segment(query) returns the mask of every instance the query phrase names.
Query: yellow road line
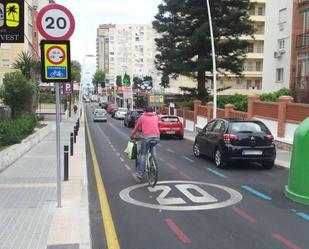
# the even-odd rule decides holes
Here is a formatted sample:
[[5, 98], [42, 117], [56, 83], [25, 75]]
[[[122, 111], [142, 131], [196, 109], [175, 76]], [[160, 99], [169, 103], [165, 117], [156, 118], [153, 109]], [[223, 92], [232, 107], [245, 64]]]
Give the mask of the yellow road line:
[[88, 121], [86, 115], [85, 115], [88, 138], [90, 147], [90, 151], [92, 159], [94, 170], [97, 187], [99, 198], [103, 222], [108, 248], [109, 249], [120, 249], [116, 231], [114, 225], [107, 197], [99, 167], [97, 159], [92, 140], [88, 125]]

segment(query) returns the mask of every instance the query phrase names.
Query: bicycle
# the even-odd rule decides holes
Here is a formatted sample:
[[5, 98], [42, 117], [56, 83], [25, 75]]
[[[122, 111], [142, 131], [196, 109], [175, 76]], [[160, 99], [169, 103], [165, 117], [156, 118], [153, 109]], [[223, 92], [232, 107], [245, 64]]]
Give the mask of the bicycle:
[[[158, 178], [158, 167], [156, 162], [152, 156], [151, 153], [151, 146], [156, 146], [156, 145], [158, 142], [154, 140], [149, 142], [148, 143], [147, 148], [147, 152], [145, 158], [145, 171], [148, 181], [149, 186], [153, 187], [156, 185]], [[138, 168], [140, 161], [140, 146], [138, 146], [136, 159], [135, 160], [135, 164], [136, 172], [138, 172]], [[142, 139], [136, 139], [135, 142], [136, 142]]]

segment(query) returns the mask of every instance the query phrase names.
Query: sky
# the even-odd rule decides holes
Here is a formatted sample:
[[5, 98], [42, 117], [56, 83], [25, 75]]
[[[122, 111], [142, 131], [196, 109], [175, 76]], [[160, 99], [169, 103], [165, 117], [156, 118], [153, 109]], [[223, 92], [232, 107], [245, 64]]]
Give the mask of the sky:
[[[121, 24], [144, 24], [151, 23], [158, 11], [157, 7], [163, 0], [56, 0], [56, 3], [64, 6], [70, 10], [74, 17], [76, 25], [74, 33], [70, 39], [71, 43], [71, 57], [73, 60], [77, 60], [82, 64], [87, 63], [88, 57], [85, 63], [85, 54], [91, 54], [95, 55], [96, 51], [96, 31], [99, 25], [104, 23]], [[95, 63], [95, 58], [89, 63]]]

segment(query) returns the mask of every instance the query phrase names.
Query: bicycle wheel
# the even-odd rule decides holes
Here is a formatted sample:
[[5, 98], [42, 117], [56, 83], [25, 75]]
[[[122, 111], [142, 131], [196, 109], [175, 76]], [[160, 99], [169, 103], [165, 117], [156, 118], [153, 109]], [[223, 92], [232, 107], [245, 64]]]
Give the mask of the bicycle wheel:
[[149, 163], [148, 167], [147, 174], [148, 181], [150, 186], [154, 187], [156, 185], [158, 177], [158, 168], [156, 162], [151, 155], [149, 158]]

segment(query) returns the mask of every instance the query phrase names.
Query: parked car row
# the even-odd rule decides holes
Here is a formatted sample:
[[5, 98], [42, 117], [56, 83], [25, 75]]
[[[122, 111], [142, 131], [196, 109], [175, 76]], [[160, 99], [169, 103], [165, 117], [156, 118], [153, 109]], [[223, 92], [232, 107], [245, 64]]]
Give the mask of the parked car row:
[[[193, 154], [197, 157], [204, 155], [214, 160], [216, 166], [220, 168], [227, 166], [228, 163], [237, 161], [254, 162], [261, 163], [264, 168], [271, 169], [274, 165], [276, 154], [276, 148], [274, 142], [274, 138], [268, 128], [263, 122], [256, 120], [247, 120], [239, 118], [217, 118], [210, 122], [196, 135], [193, 146]], [[159, 115], [159, 128], [161, 136], [172, 136], [183, 140], [184, 134], [184, 127], [179, 117], [172, 115]], [[108, 105], [107, 110], [115, 118], [124, 120], [124, 126], [129, 127], [134, 127], [139, 117], [143, 114], [143, 110], [128, 110], [125, 108], [117, 108], [112, 105]]]

